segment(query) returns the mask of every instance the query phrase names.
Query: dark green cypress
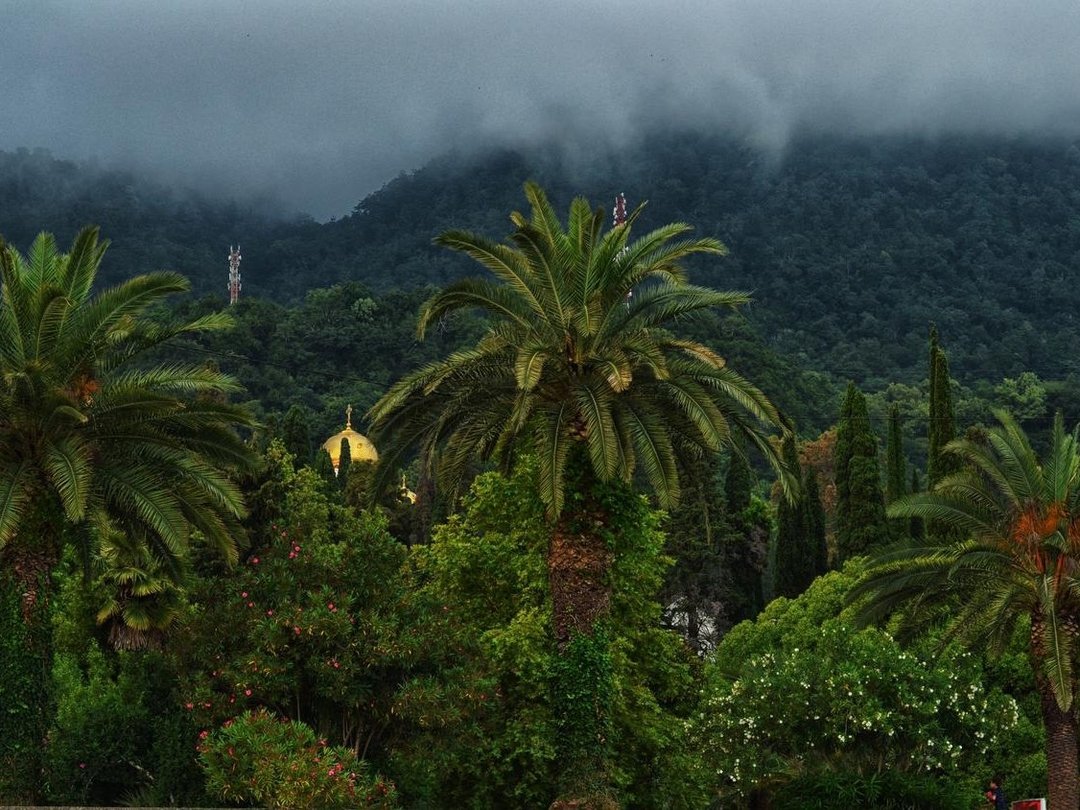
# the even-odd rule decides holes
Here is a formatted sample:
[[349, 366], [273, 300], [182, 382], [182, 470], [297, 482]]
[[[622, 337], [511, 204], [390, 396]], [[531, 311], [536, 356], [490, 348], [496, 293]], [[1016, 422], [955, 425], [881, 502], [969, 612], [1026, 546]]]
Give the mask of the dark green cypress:
[[282, 439], [286, 448], [294, 457], [297, 468], [310, 464], [311, 458], [310, 432], [307, 417], [303, 409], [299, 406], [294, 404], [288, 410], [284, 418], [282, 426]]
[[808, 468], [805, 473], [803, 483], [802, 507], [803, 543], [808, 552], [808, 566], [811, 572], [810, 580], [827, 572], [829, 565], [826, 532], [826, 519], [816, 475], [812, 468]]
[[[803, 500], [801, 492], [793, 503], [781, 496], [777, 509], [777, 528], [775, 558], [773, 573], [773, 592], [775, 596], [796, 597], [801, 594], [814, 576], [808, 569], [809, 556], [805, 547], [803, 531]], [[800, 477], [800, 466], [794, 436], [790, 433], [785, 436], [782, 446], [782, 460], [795, 477]]]
[[351, 464], [351, 450], [349, 442], [347, 438], [341, 438], [339, 461], [337, 472], [337, 483], [339, 488], [344, 491], [348, 484], [349, 475]]
[[906, 463], [904, 458], [899, 406], [895, 404], [890, 408], [887, 440], [886, 495], [886, 503], [891, 503], [903, 497], [906, 493]]
[[746, 459], [741, 453], [735, 452], [731, 458], [724, 484], [724, 490], [727, 512], [732, 515], [738, 515], [750, 505], [753, 482], [753, 474]]
[[889, 538], [885, 514], [878, 459], [877, 439], [871, 430], [864, 395], [851, 383], [848, 388], [838, 429], [836, 450], [837, 500], [837, 541], [838, 563], [865, 553]]
[[319, 450], [315, 460], [314, 469], [324, 481], [336, 485], [336, 481], [331, 456], [327, 450], [324, 448]]
[[[894, 404], [889, 411], [886, 460], [886, 503], [890, 504], [904, 497], [906, 493], [906, 464], [903, 451], [903, 443], [898, 405]], [[894, 536], [898, 539], [908, 534], [908, 522], [900, 519], [890, 521]]]
[[[920, 518], [914, 517], [910, 519], [909, 528], [910, 537], [917, 541], [922, 541], [925, 537], [925, 528], [924, 521]], [[912, 469], [912, 475], [910, 493], [914, 494], [921, 491], [921, 485], [917, 469]]]
[[944, 448], [955, 436], [954, 414], [951, 397], [951, 386], [947, 356], [940, 345], [936, 328], [932, 326], [930, 336], [929, 381], [929, 412], [927, 469], [928, 487], [932, 487], [945, 476], [955, 470], [955, 465], [950, 458], [942, 452]]

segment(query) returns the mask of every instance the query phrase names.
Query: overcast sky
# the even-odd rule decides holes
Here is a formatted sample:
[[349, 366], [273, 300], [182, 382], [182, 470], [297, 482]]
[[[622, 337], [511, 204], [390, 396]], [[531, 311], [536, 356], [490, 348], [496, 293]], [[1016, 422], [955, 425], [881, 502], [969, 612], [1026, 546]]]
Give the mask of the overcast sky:
[[628, 144], [651, 127], [730, 127], [766, 148], [779, 149], [793, 130], [810, 126], [846, 132], [909, 132], [1080, 133], [1080, 0], [675, 0], [633, 1], [494, 0], [0, 0], [1, 149], [42, 145], [58, 156], [158, 169], [169, 179], [208, 189], [274, 194], [290, 207], [322, 217], [347, 213], [362, 196], [447, 149], [555, 140], [581, 147]]

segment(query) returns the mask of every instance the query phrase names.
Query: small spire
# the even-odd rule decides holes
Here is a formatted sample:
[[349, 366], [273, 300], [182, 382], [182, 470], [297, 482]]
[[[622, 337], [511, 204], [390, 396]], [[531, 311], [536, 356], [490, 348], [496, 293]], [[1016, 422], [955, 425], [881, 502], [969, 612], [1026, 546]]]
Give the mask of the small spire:
[[346, 429], [351, 431], [351, 422], [352, 404], [348, 404], [346, 411]]

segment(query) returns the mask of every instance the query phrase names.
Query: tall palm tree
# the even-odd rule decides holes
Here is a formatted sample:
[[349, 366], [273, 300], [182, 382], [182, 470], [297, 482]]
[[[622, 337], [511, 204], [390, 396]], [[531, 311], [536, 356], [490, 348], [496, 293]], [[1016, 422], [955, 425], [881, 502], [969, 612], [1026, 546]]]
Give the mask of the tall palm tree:
[[208, 315], [191, 322], [165, 325], [146, 320], [145, 313], [171, 294], [188, 290], [186, 279], [169, 271], [142, 275], [92, 296], [91, 287], [107, 246], [92, 228], [79, 232], [68, 254], [59, 252], [51, 235], [40, 234], [25, 257], [0, 241], [0, 467], [0, 566], [22, 587], [24, 616], [32, 612], [65, 543], [71, 541], [87, 563], [95, 551], [92, 537], [118, 530], [143, 543], [166, 568], [176, 570], [193, 527], [229, 559], [235, 559], [243, 509], [241, 494], [227, 471], [249, 465], [253, 457], [232, 428], [251, 423], [244, 410], [221, 401], [220, 394], [237, 389], [231, 377], [201, 365], [144, 365], [146, 353], [179, 334], [225, 327], [231, 321], [223, 314]]
[[963, 470], [943, 478], [931, 491], [910, 496], [890, 506], [890, 515], [938, 521], [964, 539], [887, 553], [877, 561], [856, 590], [856, 596], [870, 595], [863, 617], [874, 621], [898, 610], [909, 630], [944, 624], [947, 639], [958, 639], [978, 650], [999, 651], [1007, 644], [1021, 618], [1030, 620], [1028, 648], [1045, 727], [1050, 807], [1075, 810], [1080, 802], [1078, 775], [1077, 681], [1074, 665], [1080, 631], [1080, 446], [1077, 433], [1066, 433], [1060, 412], [1054, 420], [1050, 449], [1041, 462], [1014, 418], [1001, 411], [994, 413], [1000, 424], [988, 431], [985, 441], [964, 439], [951, 442], [944, 449], [965, 464]]
[[[515, 451], [526, 449], [538, 459], [540, 492], [553, 528], [548, 559], [555, 637], [563, 653], [575, 635], [589, 636], [608, 612], [610, 552], [604, 539], [605, 507], [590, 495], [596, 482], [629, 481], [640, 466], [663, 507], [674, 505], [679, 495], [678, 469], [680, 458], [720, 450], [738, 433], [777, 464], [776, 453], [765, 434], [783, 423], [773, 404], [708, 347], [673, 335], [663, 327], [694, 313], [716, 307], [733, 308], [750, 300], [744, 293], [721, 292], [689, 284], [680, 262], [697, 253], [721, 255], [726, 249], [717, 240], [682, 238], [690, 227], [676, 222], [631, 241], [629, 232], [641, 209], [606, 232], [604, 209], [593, 210], [583, 198], [573, 200], [565, 228], [537, 184], [525, 184], [531, 215], [511, 214], [514, 230], [504, 244], [458, 229], [441, 234], [435, 242], [472, 257], [494, 277], [459, 280], [431, 298], [420, 309], [418, 335], [455, 310], [477, 308], [489, 317], [489, 327], [477, 344], [417, 370], [393, 386], [369, 413], [384, 476], [393, 473], [409, 450], [417, 447], [452, 495], [479, 460], [495, 458], [508, 465]], [[565, 508], [571, 478], [574, 508]]]

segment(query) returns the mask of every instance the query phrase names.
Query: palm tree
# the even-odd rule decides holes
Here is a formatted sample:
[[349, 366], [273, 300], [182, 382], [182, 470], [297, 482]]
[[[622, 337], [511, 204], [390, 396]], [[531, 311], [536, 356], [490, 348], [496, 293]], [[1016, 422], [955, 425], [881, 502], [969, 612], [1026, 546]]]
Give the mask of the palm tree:
[[178, 579], [155, 558], [146, 543], [119, 532], [113, 532], [100, 540], [98, 559], [99, 574], [98, 579], [103, 597], [96, 618], [98, 624], [107, 627], [109, 645], [116, 650], [161, 649], [166, 631], [182, 614], [184, 603], [184, 589]]
[[243, 410], [225, 403], [221, 395], [236, 388], [232, 379], [210, 368], [180, 364], [144, 365], [147, 353], [179, 334], [224, 327], [230, 319], [219, 314], [172, 325], [152, 323], [144, 315], [169, 295], [188, 290], [187, 281], [177, 274], [161, 272], [139, 276], [92, 296], [91, 289], [108, 243], [99, 242], [96, 228], [79, 232], [68, 255], [59, 252], [51, 235], [40, 234], [25, 257], [0, 241], [0, 530], [0, 596], [18, 600], [25, 636], [23, 671], [32, 674], [38, 699], [26, 723], [0, 729], [15, 740], [29, 785], [41, 783], [38, 767], [49, 722], [48, 683], [52, 645], [48, 613], [52, 576], [65, 544], [71, 544], [89, 571], [97, 548], [93, 538], [118, 533], [144, 546], [158, 571], [177, 576], [193, 527], [230, 560], [235, 560], [243, 506], [240, 493], [226, 471], [249, 466], [252, 456], [232, 428], [251, 423]]
[[176, 364], [140, 366], [146, 353], [179, 334], [222, 328], [231, 322], [224, 314], [209, 315], [191, 322], [165, 325], [147, 321], [143, 315], [169, 295], [190, 288], [184, 277], [166, 271], [142, 275], [92, 296], [91, 287], [107, 246], [91, 228], [77, 235], [69, 254], [58, 252], [52, 236], [40, 234], [25, 257], [0, 241], [0, 375], [0, 565], [22, 587], [24, 617], [32, 613], [66, 542], [71, 542], [87, 564], [95, 553], [92, 537], [119, 531], [143, 544], [166, 570], [177, 571], [193, 527], [230, 560], [236, 559], [243, 505], [239, 490], [226, 471], [249, 466], [253, 457], [232, 428], [252, 424], [243, 409], [223, 402], [221, 395], [238, 387], [229, 376], [203, 366]]
[[[433, 296], [420, 310], [418, 336], [456, 309], [478, 308], [490, 318], [487, 331], [476, 345], [421, 368], [394, 385], [369, 412], [384, 478], [395, 470], [414, 447], [453, 497], [478, 461], [495, 458], [507, 467], [516, 451], [526, 449], [538, 460], [540, 495], [553, 526], [548, 561], [555, 637], [564, 655], [574, 636], [590, 636], [608, 613], [610, 553], [603, 538], [605, 508], [592, 494], [596, 483], [630, 481], [640, 466], [663, 508], [679, 499], [679, 460], [731, 446], [733, 435], [740, 435], [780, 466], [766, 432], [781, 424], [781, 417], [762, 392], [738, 375], [710, 347], [672, 335], [664, 326], [694, 313], [716, 307], [733, 308], [750, 300], [744, 293], [720, 292], [689, 284], [680, 262], [697, 253], [721, 255], [726, 249], [717, 240], [681, 238], [690, 228], [676, 222], [629, 241], [631, 227], [641, 207], [623, 224], [604, 231], [604, 212], [580, 198], [573, 200], [565, 229], [539, 186], [529, 182], [524, 187], [532, 215], [511, 214], [514, 230], [504, 244], [459, 229], [446, 232], [434, 241], [476, 259], [494, 278], [462, 279]], [[565, 510], [568, 488], [574, 494], [573, 507]]]
[[893, 551], [879, 558], [856, 590], [856, 596], [870, 595], [863, 617], [874, 621], [899, 610], [906, 627], [916, 630], [944, 622], [946, 640], [959, 639], [977, 650], [1000, 651], [1008, 642], [1021, 618], [1030, 620], [1028, 648], [1045, 727], [1050, 807], [1076, 809], [1079, 802], [1076, 704], [1077, 682], [1074, 666], [1080, 623], [1080, 449], [1077, 432], [1066, 434], [1060, 412], [1055, 418], [1049, 451], [1041, 464], [1025, 434], [1010, 415], [1002, 411], [994, 413], [1000, 424], [988, 431], [985, 440], [960, 439], [947, 444], [945, 451], [965, 464], [961, 471], [943, 478], [931, 491], [910, 496], [890, 506], [890, 516], [935, 520], [964, 539]]

